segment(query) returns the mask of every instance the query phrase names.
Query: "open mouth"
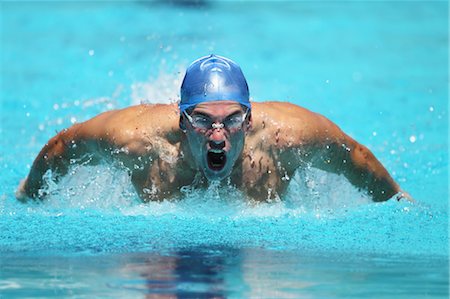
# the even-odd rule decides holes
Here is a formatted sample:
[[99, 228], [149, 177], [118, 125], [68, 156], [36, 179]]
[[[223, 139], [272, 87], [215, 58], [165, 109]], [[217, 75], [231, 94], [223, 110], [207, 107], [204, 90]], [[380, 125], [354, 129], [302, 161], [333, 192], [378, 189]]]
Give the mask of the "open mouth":
[[224, 151], [222, 150], [209, 150], [207, 153], [207, 159], [209, 168], [216, 171], [219, 171], [224, 168], [226, 161], [226, 155]]

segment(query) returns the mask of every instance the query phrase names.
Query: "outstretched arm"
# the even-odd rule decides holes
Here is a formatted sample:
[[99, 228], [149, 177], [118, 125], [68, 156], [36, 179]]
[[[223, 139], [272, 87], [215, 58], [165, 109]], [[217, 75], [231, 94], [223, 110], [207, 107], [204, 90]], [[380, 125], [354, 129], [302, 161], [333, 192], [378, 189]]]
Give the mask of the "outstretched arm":
[[49, 169], [56, 178], [67, 173], [71, 161], [82, 162], [84, 154], [88, 153], [87, 149], [89, 142], [83, 139], [78, 133], [81, 125], [76, 125], [62, 131], [48, 141], [48, 142], [42, 149], [34, 161], [30, 170], [28, 177], [21, 182], [16, 193], [17, 200], [25, 201], [29, 198], [37, 198], [44, 194], [39, 193], [44, 184], [43, 176]]
[[[18, 199], [24, 201], [28, 198], [39, 198], [46, 194], [40, 194], [44, 183], [43, 176], [49, 169], [56, 178], [67, 173], [70, 165], [74, 163], [83, 163], [96, 164], [106, 157], [118, 162], [130, 171], [133, 184], [141, 195], [143, 189], [154, 183], [149, 178], [149, 167], [156, 158], [156, 153], [168, 153], [172, 151], [176, 142], [172, 140], [178, 138], [171, 135], [175, 128], [178, 133], [178, 115], [173, 111], [176, 111], [176, 105], [138, 105], [122, 109], [105, 112], [85, 122], [73, 126], [61, 132], [51, 139], [43, 148], [35, 160], [26, 179], [21, 182], [16, 193]], [[170, 142], [167, 138], [172, 138]]]
[[48, 170], [52, 171], [52, 175], [57, 178], [66, 174], [71, 163], [84, 163], [87, 159], [91, 165], [98, 162], [100, 155], [99, 149], [109, 142], [108, 132], [106, 122], [114, 112], [107, 112], [83, 123], [77, 124], [67, 129], [65, 129], [49, 140], [47, 144], [42, 149], [34, 161], [30, 170], [28, 177], [21, 182], [16, 193], [17, 200], [25, 201], [29, 198], [38, 198], [46, 194], [40, 194], [40, 190], [44, 187], [44, 181], [43, 176]]
[[404, 198], [411, 199], [407, 193], [403, 193], [398, 185], [393, 179], [385, 168], [367, 147], [357, 142], [343, 132], [334, 124], [323, 116], [316, 115], [316, 134], [311, 137], [310, 143], [315, 154], [311, 155], [313, 157], [311, 161], [313, 166], [320, 169], [344, 175], [353, 185], [360, 189], [366, 190], [372, 197], [374, 201], [385, 201], [397, 194], [397, 199]]

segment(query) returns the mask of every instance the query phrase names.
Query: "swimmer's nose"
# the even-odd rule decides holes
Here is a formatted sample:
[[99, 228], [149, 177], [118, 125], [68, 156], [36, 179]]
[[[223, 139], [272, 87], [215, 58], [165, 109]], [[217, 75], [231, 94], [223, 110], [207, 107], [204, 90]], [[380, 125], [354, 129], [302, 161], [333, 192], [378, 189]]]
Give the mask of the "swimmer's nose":
[[210, 140], [209, 143], [211, 149], [220, 150], [222, 150], [225, 146], [225, 141], [219, 140]]

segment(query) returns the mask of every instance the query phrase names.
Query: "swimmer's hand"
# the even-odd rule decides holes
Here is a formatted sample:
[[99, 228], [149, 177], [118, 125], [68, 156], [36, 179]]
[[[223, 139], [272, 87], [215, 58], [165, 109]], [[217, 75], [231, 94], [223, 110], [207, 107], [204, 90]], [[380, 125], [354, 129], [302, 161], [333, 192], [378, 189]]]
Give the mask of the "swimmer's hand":
[[27, 195], [25, 190], [25, 186], [27, 179], [22, 179], [24, 180], [21, 180], [15, 194], [17, 200], [21, 201], [22, 202], [26, 202], [28, 199], [28, 195]]
[[398, 201], [402, 200], [406, 200], [410, 202], [414, 203], [415, 201], [411, 196], [410, 194], [404, 191], [402, 191], [398, 192], [395, 196], [395, 199]]

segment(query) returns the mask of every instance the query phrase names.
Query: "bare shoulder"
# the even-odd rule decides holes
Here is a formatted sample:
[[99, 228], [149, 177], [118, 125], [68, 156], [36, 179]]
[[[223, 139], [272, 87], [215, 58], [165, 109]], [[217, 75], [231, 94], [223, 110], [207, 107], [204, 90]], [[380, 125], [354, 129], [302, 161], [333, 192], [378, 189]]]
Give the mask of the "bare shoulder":
[[294, 104], [286, 102], [264, 102], [260, 103], [252, 103], [252, 111], [253, 125], [252, 134], [262, 137], [267, 136], [268, 144], [274, 144], [281, 147], [302, 144], [314, 143], [329, 137], [334, 137], [338, 138], [342, 135], [342, 131], [335, 124], [325, 117], [319, 114]]
[[172, 129], [177, 123], [179, 115], [177, 106], [174, 104], [154, 104], [152, 105], [148, 104], [146, 105], [140, 105], [128, 107], [120, 110], [111, 111], [110, 113], [107, 112], [103, 120], [100, 114], [99, 121], [103, 122], [103, 125], [107, 130], [130, 134], [132, 132], [141, 130], [150, 131], [157, 131], [161, 132]]
[[163, 138], [169, 138], [172, 133], [177, 131], [179, 114], [176, 104], [156, 104], [152, 105], [139, 105], [128, 107], [123, 109], [107, 111], [85, 122], [75, 125], [70, 130], [76, 139], [92, 139], [106, 142], [119, 147], [127, 146], [131, 150], [141, 151], [148, 147], [150, 142]]

